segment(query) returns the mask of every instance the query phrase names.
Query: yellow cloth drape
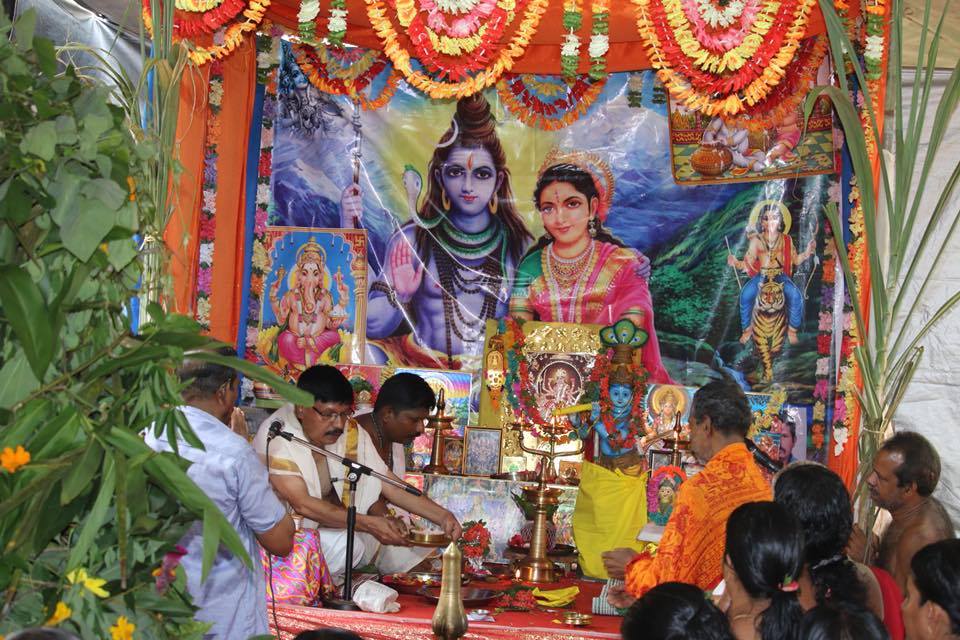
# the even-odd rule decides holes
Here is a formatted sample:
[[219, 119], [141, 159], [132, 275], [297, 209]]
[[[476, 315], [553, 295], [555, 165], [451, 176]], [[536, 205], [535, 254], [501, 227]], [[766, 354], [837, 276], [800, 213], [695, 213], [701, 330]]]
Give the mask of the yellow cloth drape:
[[581, 471], [581, 480], [573, 518], [573, 532], [582, 571], [586, 576], [604, 578], [608, 577], [601, 559], [601, 553], [615, 548], [628, 547], [639, 551], [645, 546], [635, 538], [647, 522], [646, 505], [646, 492], [647, 474], [629, 475], [618, 469], [613, 471], [584, 460]]

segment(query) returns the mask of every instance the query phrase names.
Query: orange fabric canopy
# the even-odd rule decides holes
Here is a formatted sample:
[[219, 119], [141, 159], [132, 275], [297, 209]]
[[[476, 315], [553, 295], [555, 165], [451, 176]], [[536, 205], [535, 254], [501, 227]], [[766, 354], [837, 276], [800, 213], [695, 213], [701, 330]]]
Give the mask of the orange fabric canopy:
[[[610, 5], [609, 32], [610, 47], [607, 56], [607, 71], [614, 72], [637, 70], [651, 68], [636, 26], [636, 7], [628, 0], [618, 0]], [[560, 74], [561, 70], [560, 61], [560, 47], [564, 33], [562, 22], [563, 13], [561, 0], [552, 0], [541, 20], [532, 41], [511, 71], [518, 73]], [[381, 49], [381, 42], [373, 30], [367, 15], [367, 0], [346, 0], [348, 13], [346, 42], [366, 48]], [[298, 25], [297, 16], [300, 6], [299, 0], [272, 0], [265, 17], [295, 32]], [[807, 35], [818, 35], [825, 31], [824, 20], [819, 7], [815, 6], [809, 18]], [[583, 4], [583, 26], [580, 31], [585, 47], [591, 27], [590, 2], [585, 0]], [[330, 0], [322, 0], [317, 20], [321, 30], [325, 29]], [[409, 40], [399, 28], [399, 42], [409, 51], [413, 51]], [[582, 55], [580, 73], [588, 72], [588, 59]], [[504, 41], [513, 36], [513, 29], [504, 31]]]

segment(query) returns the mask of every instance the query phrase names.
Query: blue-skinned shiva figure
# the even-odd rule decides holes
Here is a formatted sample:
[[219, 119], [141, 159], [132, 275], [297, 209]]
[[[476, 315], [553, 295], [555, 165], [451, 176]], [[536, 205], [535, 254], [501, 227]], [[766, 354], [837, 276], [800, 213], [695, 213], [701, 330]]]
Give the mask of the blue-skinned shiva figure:
[[[476, 367], [482, 354], [486, 319], [506, 316], [514, 272], [531, 239], [516, 208], [504, 151], [489, 104], [480, 93], [460, 100], [449, 129], [442, 135], [423, 177], [410, 166], [403, 175], [411, 217], [389, 240], [382, 270], [370, 286], [366, 332], [371, 361], [379, 364], [387, 361], [422, 367], [454, 369]], [[359, 207], [359, 190], [352, 187], [340, 205], [351, 211]], [[426, 195], [417, 201], [425, 182]]]

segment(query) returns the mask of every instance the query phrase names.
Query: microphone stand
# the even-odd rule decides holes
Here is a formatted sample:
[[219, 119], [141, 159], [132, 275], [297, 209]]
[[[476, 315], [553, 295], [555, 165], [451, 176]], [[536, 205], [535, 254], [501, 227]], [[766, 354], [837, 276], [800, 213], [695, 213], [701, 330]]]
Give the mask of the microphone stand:
[[347, 471], [348, 490], [347, 509], [347, 541], [344, 584], [342, 592], [343, 598], [325, 600], [324, 605], [335, 610], [360, 610], [352, 600], [352, 575], [353, 555], [356, 520], [356, 488], [361, 474], [371, 476], [416, 496], [422, 496], [422, 491], [406, 483], [395, 480], [356, 461], [336, 454], [283, 430], [280, 422], [274, 422], [269, 429], [270, 438], [279, 436], [289, 441], [297, 443], [344, 465]]

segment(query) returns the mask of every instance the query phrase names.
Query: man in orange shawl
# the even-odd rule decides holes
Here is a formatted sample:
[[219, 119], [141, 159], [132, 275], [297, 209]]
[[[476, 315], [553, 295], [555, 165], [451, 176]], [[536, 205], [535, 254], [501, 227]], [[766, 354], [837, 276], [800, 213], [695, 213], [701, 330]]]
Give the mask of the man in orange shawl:
[[712, 590], [721, 581], [726, 522], [731, 512], [743, 503], [772, 500], [771, 488], [745, 445], [745, 438], [752, 419], [749, 403], [739, 386], [731, 379], [708, 383], [694, 394], [689, 423], [691, 449], [698, 459], [706, 463], [704, 469], [681, 485], [674, 507], [655, 555], [637, 553], [631, 549], [615, 549], [604, 554], [604, 562], [610, 577], [625, 577], [625, 590], [611, 590], [609, 600], [614, 606], [625, 607], [658, 584], [675, 581], [693, 584], [705, 590]]

